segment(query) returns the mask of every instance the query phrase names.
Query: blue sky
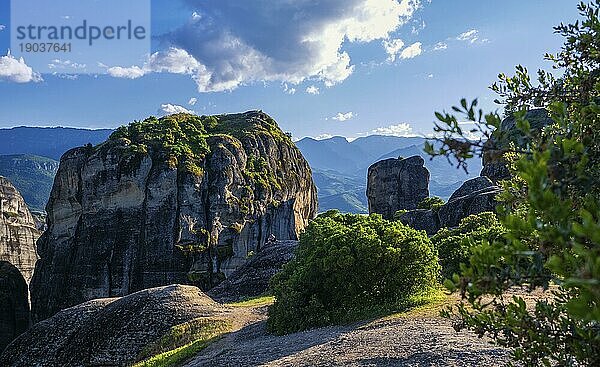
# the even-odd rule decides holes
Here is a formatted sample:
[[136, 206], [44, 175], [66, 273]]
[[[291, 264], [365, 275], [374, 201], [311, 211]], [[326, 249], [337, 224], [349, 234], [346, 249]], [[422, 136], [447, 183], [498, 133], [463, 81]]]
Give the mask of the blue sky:
[[[370, 134], [426, 134], [431, 132], [434, 111], [447, 109], [463, 97], [478, 98], [487, 109], [494, 109], [493, 96], [487, 89], [499, 72], [511, 73], [517, 63], [533, 70], [550, 65], [543, 61], [543, 53], [558, 51], [563, 41], [553, 33], [552, 26], [577, 19], [576, 0], [507, 0], [503, 1], [445, 0], [331, 0], [325, 1], [293, 0], [257, 0], [240, 2], [232, 0], [152, 0], [152, 56], [140, 55], [138, 62], [125, 65], [102, 65], [107, 74], [73, 74], [81, 70], [66, 70], [68, 77], [41, 72], [9, 55], [0, 59], [0, 127], [37, 126], [114, 127], [149, 116], [186, 109], [199, 114], [215, 114], [260, 109], [272, 115], [284, 129], [297, 137], [338, 135], [354, 137]], [[0, 52], [3, 56], [9, 48], [10, 13], [7, 0], [0, 1]], [[77, 63], [63, 55], [61, 62]], [[114, 54], [126, 52], [115, 48]]]

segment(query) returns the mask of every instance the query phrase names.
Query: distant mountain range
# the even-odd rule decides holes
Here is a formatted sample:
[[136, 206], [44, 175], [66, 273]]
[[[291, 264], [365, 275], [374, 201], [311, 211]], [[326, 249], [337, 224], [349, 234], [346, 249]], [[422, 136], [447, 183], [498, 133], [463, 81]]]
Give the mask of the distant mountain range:
[[304, 138], [296, 143], [313, 170], [313, 174], [319, 193], [319, 211], [325, 211], [331, 209], [338, 209], [342, 211], [358, 213], [365, 213], [369, 210], [366, 195], [366, 179], [369, 166], [383, 159], [403, 157], [405, 158], [418, 155], [423, 157], [431, 174], [430, 189], [431, 195], [439, 196], [446, 199], [466, 180], [478, 176], [481, 170], [481, 161], [475, 159], [469, 163], [469, 174], [450, 165], [446, 159], [439, 157], [432, 160], [424, 153], [423, 149], [426, 139], [418, 137], [401, 137], [373, 135], [350, 141], [343, 137], [335, 137], [323, 140], [317, 140], [310, 138]]
[[9, 129], [0, 129], [0, 155], [28, 154], [51, 158], [57, 160], [67, 151], [70, 149], [88, 144], [96, 145], [106, 140], [113, 130], [107, 129], [96, 130], [56, 127], [50, 128], [28, 127], [17, 127]]
[[[368, 209], [366, 194], [366, 178], [368, 166], [382, 159], [419, 155], [425, 158], [427, 168], [431, 171], [430, 194], [446, 198], [467, 179], [477, 176], [481, 169], [481, 161], [475, 160], [469, 164], [470, 171], [468, 175], [452, 166], [443, 158], [430, 159], [423, 151], [425, 139], [418, 137], [399, 137], [374, 135], [350, 141], [343, 137], [335, 137], [323, 140], [304, 138], [296, 143], [312, 168], [315, 182], [319, 192], [319, 201], [320, 211], [338, 209], [345, 212], [366, 213]], [[105, 141], [113, 131], [108, 129], [96, 130], [69, 128], [52, 128], [18, 127], [10, 129], [0, 129], [0, 175], [8, 178], [20, 190], [26, 201], [34, 210], [43, 210], [49, 195], [60, 157], [70, 149], [88, 144], [96, 145]]]

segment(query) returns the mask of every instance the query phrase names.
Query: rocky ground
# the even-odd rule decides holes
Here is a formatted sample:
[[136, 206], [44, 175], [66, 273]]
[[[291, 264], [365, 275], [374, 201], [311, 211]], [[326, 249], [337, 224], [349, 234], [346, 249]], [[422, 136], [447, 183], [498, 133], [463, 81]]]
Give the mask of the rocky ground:
[[352, 325], [322, 328], [284, 336], [274, 336], [266, 332], [266, 307], [257, 308], [252, 312], [240, 309], [240, 318], [249, 317], [245, 322], [246, 326], [212, 344], [187, 364], [186, 367], [210, 366], [499, 366], [506, 365], [508, 361], [508, 350], [489, 344], [486, 340], [467, 332], [456, 333], [449, 321], [438, 317], [440, 305], [407, 313]]

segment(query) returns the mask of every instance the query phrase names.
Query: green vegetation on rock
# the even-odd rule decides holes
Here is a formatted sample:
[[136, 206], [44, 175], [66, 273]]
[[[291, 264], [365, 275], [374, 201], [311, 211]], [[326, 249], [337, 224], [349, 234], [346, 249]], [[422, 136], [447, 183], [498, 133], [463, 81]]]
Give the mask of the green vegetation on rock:
[[231, 326], [230, 322], [224, 320], [200, 318], [180, 325], [174, 326], [167, 335], [163, 336], [160, 340], [147, 347], [137, 359], [142, 361], [134, 365], [134, 367], [170, 367], [179, 366], [196, 355], [203, 349], [226, 333], [231, 331]]
[[286, 265], [272, 280], [272, 287], [276, 301], [269, 311], [268, 328], [278, 334], [283, 334], [331, 324], [348, 322], [402, 309], [414, 305], [415, 301], [435, 288], [439, 267], [434, 248], [425, 232], [417, 231], [398, 222], [390, 222], [377, 215], [364, 216], [330, 211], [317, 217], [301, 236], [295, 259]]
[[[289, 136], [281, 131], [274, 120], [266, 114], [260, 111], [254, 111], [241, 114], [237, 114], [210, 116], [199, 116], [188, 114], [175, 114], [160, 118], [150, 117], [142, 121], [135, 121], [126, 126], [119, 127], [101, 147], [117, 147], [122, 148], [125, 154], [129, 156], [131, 164], [135, 166], [141, 156], [149, 153], [172, 168], [178, 168], [199, 176], [203, 174], [202, 162], [211, 151], [209, 139], [214, 136], [219, 136], [232, 138], [232, 142], [241, 146], [238, 141], [252, 135], [269, 135], [279, 143], [293, 144]], [[272, 180], [268, 179], [268, 184], [274, 184]], [[261, 172], [259, 168], [252, 172]]]
[[438, 209], [445, 204], [445, 202], [442, 198], [435, 196], [431, 197], [429, 197], [424, 199], [418, 204], [417, 208], [420, 209], [431, 209], [436, 210]]

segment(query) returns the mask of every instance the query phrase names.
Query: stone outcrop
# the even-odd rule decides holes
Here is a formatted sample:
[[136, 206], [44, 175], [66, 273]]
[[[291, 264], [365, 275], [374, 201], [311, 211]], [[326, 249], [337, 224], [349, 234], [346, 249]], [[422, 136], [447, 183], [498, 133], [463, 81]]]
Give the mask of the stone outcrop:
[[[29, 326], [30, 315], [29, 314], [28, 291], [27, 283], [18, 268], [11, 264], [5, 261], [0, 261], [0, 353], [13, 340], [25, 331]], [[0, 365], [8, 365], [1, 363]]]
[[[523, 148], [527, 146], [528, 140], [516, 126], [516, 120], [514, 115], [503, 120], [497, 133], [495, 133], [496, 137], [493, 137], [485, 143], [483, 154], [483, 167], [481, 175], [487, 177], [496, 184], [500, 181], [510, 178], [510, 174], [503, 157], [504, 151], [509, 148], [510, 143], [514, 143], [516, 148]], [[553, 123], [553, 121], [550, 117], [548, 111], [544, 109], [533, 109], [526, 113], [525, 118], [530, 124], [531, 130], [534, 134], [538, 133], [545, 127]]]
[[27, 282], [31, 279], [35, 266], [37, 260], [37, 256], [35, 247], [36, 241], [41, 234], [36, 227], [36, 223], [25, 202], [20, 194], [17, 190], [7, 179], [0, 177], [0, 261], [5, 261], [10, 263], [17, 267]]
[[491, 180], [486, 177], [478, 177], [467, 181], [458, 189], [454, 192], [447, 203], [436, 209], [426, 210], [415, 210], [406, 212], [400, 216], [400, 220], [404, 223], [418, 230], [424, 230], [430, 235], [434, 234], [440, 229], [445, 227], [450, 228], [458, 226], [461, 220], [471, 215], [489, 211], [495, 211], [497, 203], [495, 198], [501, 190]]
[[258, 253], [271, 233], [281, 240], [295, 240], [317, 211], [317, 197], [309, 166], [289, 137], [284, 134], [269, 116], [259, 111], [241, 114], [203, 117], [188, 115], [173, 115], [159, 120], [150, 119], [129, 127], [130, 132], [162, 124], [167, 128], [176, 125], [186, 131], [208, 130], [203, 135], [183, 137], [181, 141], [192, 141], [200, 136], [205, 139], [177, 151], [200, 151], [193, 162], [184, 157], [174, 157], [172, 151], [160, 151], [153, 140], [143, 146], [121, 128], [105, 143], [97, 147], [90, 146], [71, 150], [62, 157], [47, 208], [48, 228], [38, 242], [39, 260], [32, 283], [32, 313], [35, 321], [43, 320], [60, 310], [92, 299], [124, 296], [139, 290], [173, 283], [198, 285], [203, 289], [209, 289], [230, 275], [247, 261], [249, 252]]
[[53, 367], [66, 366], [127, 366], [138, 360], [144, 349], [156, 342], [168, 333], [172, 327], [197, 320], [207, 320], [226, 319], [227, 310], [204, 294], [197, 287], [172, 285], [164, 287], [144, 290], [122, 298], [93, 300], [62, 311], [50, 318], [37, 324], [11, 344], [0, 357], [0, 365], [16, 367], [37, 366]]
[[250, 260], [232, 274], [228, 279], [209, 291], [208, 294], [213, 298], [221, 302], [234, 302], [246, 298], [259, 296], [264, 294], [268, 291], [270, 279], [283, 268], [285, 264], [292, 260], [294, 256], [294, 252], [297, 247], [297, 241], [279, 241], [265, 246], [258, 253], [253, 255]]
[[392, 219], [398, 210], [414, 210], [422, 200], [429, 196], [429, 172], [424, 166], [424, 160], [419, 155], [404, 159], [388, 159], [376, 163], [371, 166], [368, 171], [367, 182], [367, 194], [369, 206], [369, 213], [375, 213], [380, 214], [386, 219]]

